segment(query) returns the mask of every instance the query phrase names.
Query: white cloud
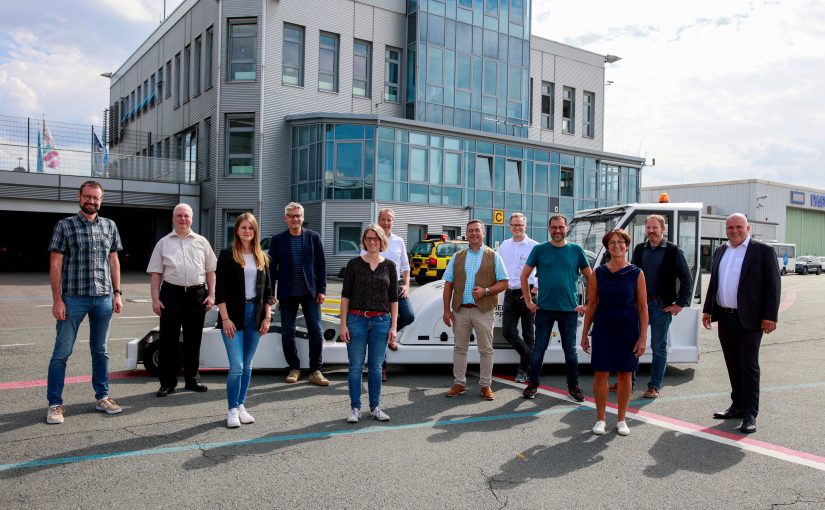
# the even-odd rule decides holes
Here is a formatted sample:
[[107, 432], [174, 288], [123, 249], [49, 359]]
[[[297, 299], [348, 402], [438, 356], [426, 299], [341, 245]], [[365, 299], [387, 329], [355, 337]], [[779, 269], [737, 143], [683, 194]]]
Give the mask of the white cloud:
[[808, 0], [768, 1], [626, 2], [601, 1], [576, 4], [547, 0], [534, 3], [534, 34], [594, 51], [619, 55], [624, 59], [606, 68], [606, 78], [615, 83], [605, 88], [605, 150], [657, 159], [657, 166], [645, 168], [644, 185], [744, 178], [763, 178], [816, 186], [811, 176], [822, 174], [825, 121], [821, 84], [825, 82], [825, 54], [820, 50], [825, 40], [825, 5]]

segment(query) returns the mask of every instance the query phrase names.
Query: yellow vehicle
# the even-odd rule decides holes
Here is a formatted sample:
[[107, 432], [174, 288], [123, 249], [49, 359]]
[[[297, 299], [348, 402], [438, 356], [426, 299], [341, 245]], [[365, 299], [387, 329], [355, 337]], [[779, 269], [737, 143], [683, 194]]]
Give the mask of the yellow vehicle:
[[464, 240], [450, 240], [445, 234], [436, 238], [424, 239], [415, 244], [410, 251], [411, 276], [420, 284], [441, 279], [449, 261], [455, 253], [468, 247], [468, 242]]

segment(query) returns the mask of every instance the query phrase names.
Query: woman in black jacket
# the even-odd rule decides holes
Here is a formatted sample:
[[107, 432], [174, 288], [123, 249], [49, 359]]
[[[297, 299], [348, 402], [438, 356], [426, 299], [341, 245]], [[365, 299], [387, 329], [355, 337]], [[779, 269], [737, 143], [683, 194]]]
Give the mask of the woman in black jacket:
[[239, 427], [241, 423], [251, 423], [255, 420], [247, 411], [244, 405], [251, 378], [251, 364], [261, 336], [269, 330], [271, 307], [274, 301], [269, 273], [269, 258], [260, 248], [258, 223], [252, 213], [243, 213], [235, 221], [233, 245], [221, 251], [217, 262], [215, 300], [219, 310], [220, 326], [229, 362], [227, 382], [228, 415], [227, 426], [231, 428]]

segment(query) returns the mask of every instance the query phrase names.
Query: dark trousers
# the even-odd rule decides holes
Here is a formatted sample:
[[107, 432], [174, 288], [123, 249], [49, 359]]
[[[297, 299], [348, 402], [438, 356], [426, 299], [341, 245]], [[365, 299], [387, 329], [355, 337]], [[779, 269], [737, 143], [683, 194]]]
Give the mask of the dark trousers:
[[320, 305], [316, 301], [314, 297], [310, 295], [298, 297], [290, 297], [279, 302], [279, 308], [281, 316], [282, 334], [282, 345], [285, 358], [291, 369], [301, 369], [301, 363], [297, 353], [297, 347], [295, 341], [295, 331], [298, 308], [300, 306], [303, 313], [309, 336], [309, 368], [311, 373], [322, 368], [322, 355], [323, 343]]
[[[206, 310], [204, 302], [207, 296], [206, 287], [186, 290], [182, 287], [175, 286], [164, 283], [160, 291], [160, 300], [164, 306], [160, 318], [159, 380], [162, 386], [173, 388], [177, 385], [177, 374], [179, 367], [183, 365], [186, 384], [194, 383], [198, 380], [199, 354]], [[181, 330], [183, 331], [182, 360], [180, 359], [181, 347], [179, 342]]]
[[[503, 336], [506, 340], [520, 355], [519, 369], [525, 372], [529, 371], [530, 361], [535, 341], [535, 315], [527, 307], [523, 298], [521, 289], [505, 290], [503, 306], [502, 323]], [[517, 327], [520, 320], [521, 324], [521, 337]]]
[[761, 329], [748, 329], [743, 327], [737, 313], [729, 313], [723, 312], [719, 318], [718, 325], [718, 334], [723, 352], [732, 390], [731, 394], [732, 406], [747, 416], [756, 417], [758, 413], [760, 370], [758, 359], [760, 345], [763, 333]]

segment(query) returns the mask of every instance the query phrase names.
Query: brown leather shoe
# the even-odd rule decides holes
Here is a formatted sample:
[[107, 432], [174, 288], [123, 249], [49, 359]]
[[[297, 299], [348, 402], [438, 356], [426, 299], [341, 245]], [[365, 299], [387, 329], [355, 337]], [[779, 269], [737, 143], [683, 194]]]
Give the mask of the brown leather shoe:
[[465, 386], [458, 384], [454, 384], [448, 391], [446, 394], [446, 397], [451, 398], [464, 394], [466, 389]]
[[481, 395], [484, 400], [493, 401], [496, 397], [496, 396], [489, 386], [486, 386], [481, 388]]
[[659, 391], [655, 388], [649, 387], [645, 393], [643, 394], [643, 398], [652, 399], [658, 398], [660, 395]]
[[386, 368], [382, 368], [381, 378], [382, 382], [387, 382], [388, 377]]

